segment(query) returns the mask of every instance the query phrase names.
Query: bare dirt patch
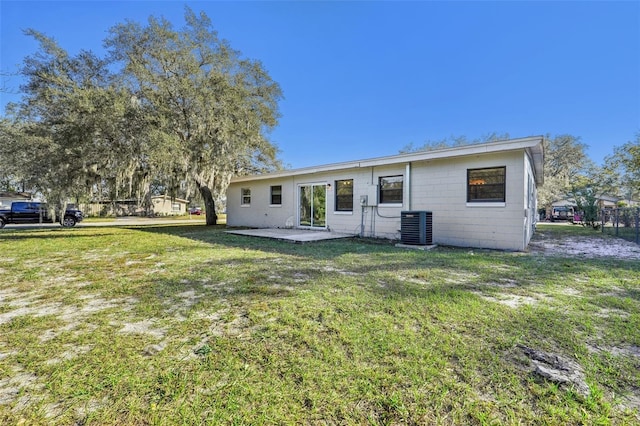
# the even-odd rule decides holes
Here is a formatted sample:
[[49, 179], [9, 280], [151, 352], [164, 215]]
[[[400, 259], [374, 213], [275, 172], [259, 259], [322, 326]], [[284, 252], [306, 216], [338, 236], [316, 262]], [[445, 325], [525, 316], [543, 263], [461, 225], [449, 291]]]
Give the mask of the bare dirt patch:
[[120, 329], [120, 333], [140, 334], [150, 335], [159, 339], [163, 338], [166, 333], [166, 329], [162, 328], [154, 328], [155, 322], [154, 320], [144, 320], [139, 322], [131, 323], [125, 323], [123, 327]]
[[536, 298], [529, 296], [510, 294], [502, 293], [491, 296], [484, 294], [480, 292], [473, 292], [477, 295], [483, 299], [492, 302], [499, 303], [514, 309], [518, 308], [524, 305], [533, 305], [538, 304], [540, 300]]
[[587, 348], [590, 352], [597, 353], [607, 352], [615, 356], [625, 356], [637, 358], [640, 360], [640, 347], [634, 345], [622, 346], [613, 346], [591, 345], [587, 345]]
[[[0, 380], [0, 405], [8, 404], [20, 396], [20, 392], [26, 390], [34, 390], [41, 389], [44, 385], [40, 383], [38, 377], [31, 373], [19, 371], [11, 377]], [[23, 395], [24, 403], [28, 404], [28, 393]]]
[[534, 236], [529, 246], [529, 252], [535, 254], [547, 256], [560, 256], [575, 257], [598, 258], [614, 258], [630, 260], [640, 260], [640, 246], [632, 242], [619, 238], [607, 237], [597, 233], [592, 236], [555, 236], [550, 233], [542, 231], [538, 231]]

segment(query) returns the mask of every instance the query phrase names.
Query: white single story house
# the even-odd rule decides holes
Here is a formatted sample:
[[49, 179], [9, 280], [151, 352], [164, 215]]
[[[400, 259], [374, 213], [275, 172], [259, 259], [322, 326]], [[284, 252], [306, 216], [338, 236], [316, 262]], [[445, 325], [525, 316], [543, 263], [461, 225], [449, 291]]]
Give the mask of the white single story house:
[[428, 211], [433, 244], [521, 251], [526, 248], [534, 232], [537, 216], [537, 185], [543, 184], [543, 137], [528, 137], [495, 142], [404, 154], [256, 175], [234, 177], [227, 190], [227, 227], [294, 228], [328, 230], [367, 237], [376, 237], [402, 240], [407, 212]]
[[170, 216], [187, 214], [189, 202], [188, 200], [173, 197], [166, 195], [153, 196], [151, 197], [152, 205], [152, 210], [155, 215]]
[[149, 215], [164, 216], [174, 216], [187, 214], [189, 202], [188, 200], [172, 197], [166, 194], [149, 197], [151, 202], [149, 207], [145, 207], [138, 199], [123, 199], [112, 201], [107, 200], [80, 204], [79, 208], [84, 212], [85, 216], [145, 216]]
[[28, 193], [24, 192], [15, 192], [9, 191], [7, 192], [0, 192], [0, 209], [9, 209], [14, 201], [27, 201], [32, 200], [32, 195]]
[[[632, 200], [627, 200], [623, 198], [604, 194], [601, 194], [596, 196], [596, 202], [599, 209], [612, 209], [617, 208], [619, 202], [623, 202], [627, 206], [632, 207], [638, 203]], [[574, 198], [569, 197], [564, 199], [558, 200], [552, 202], [551, 207], [568, 207], [577, 208], [577, 204]]]

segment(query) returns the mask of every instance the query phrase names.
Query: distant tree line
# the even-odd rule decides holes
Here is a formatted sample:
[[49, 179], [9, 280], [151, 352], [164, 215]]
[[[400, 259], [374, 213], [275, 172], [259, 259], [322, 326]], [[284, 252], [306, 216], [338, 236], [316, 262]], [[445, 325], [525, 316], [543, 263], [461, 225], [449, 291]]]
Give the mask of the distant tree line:
[[39, 42], [39, 50], [34, 54], [25, 58], [20, 72], [26, 82], [21, 88], [23, 95], [21, 102], [10, 104], [0, 122], [0, 184], [6, 189], [39, 191], [48, 201], [61, 203], [69, 199], [114, 199], [126, 197], [148, 200], [153, 191], [188, 198], [197, 194], [206, 206], [207, 224], [215, 224], [217, 219], [215, 201], [222, 197], [232, 176], [281, 168], [276, 148], [267, 137], [279, 120], [278, 103], [282, 96], [280, 86], [273, 81], [259, 61], [246, 59], [219, 36], [204, 13], [198, 15], [186, 7], [184, 30], [175, 30], [167, 20], [150, 17], [146, 25], [133, 22], [122, 23], [111, 28], [104, 43], [108, 53], [104, 58], [86, 50], [72, 56], [49, 37], [35, 30], [27, 30], [26, 34]]

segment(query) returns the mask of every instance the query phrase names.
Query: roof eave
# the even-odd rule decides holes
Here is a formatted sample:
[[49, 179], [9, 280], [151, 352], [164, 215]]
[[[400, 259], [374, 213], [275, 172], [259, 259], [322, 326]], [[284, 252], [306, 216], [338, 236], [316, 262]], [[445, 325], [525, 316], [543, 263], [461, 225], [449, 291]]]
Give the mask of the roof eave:
[[405, 163], [466, 156], [524, 149], [529, 152], [533, 160], [537, 184], [542, 184], [543, 136], [530, 137], [457, 147], [440, 149], [431, 151], [422, 151], [348, 162], [336, 163], [257, 175], [238, 176], [232, 179], [230, 183], [237, 183], [257, 180], [272, 179], [339, 170]]

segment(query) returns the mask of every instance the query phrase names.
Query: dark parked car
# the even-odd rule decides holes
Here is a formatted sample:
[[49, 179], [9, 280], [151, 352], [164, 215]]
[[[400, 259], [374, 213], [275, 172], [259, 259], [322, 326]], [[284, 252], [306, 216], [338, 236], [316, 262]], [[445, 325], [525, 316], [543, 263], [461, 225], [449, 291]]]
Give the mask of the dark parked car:
[[201, 215], [202, 213], [202, 209], [199, 207], [193, 207], [189, 208], [189, 214], [192, 215]]
[[[13, 202], [10, 209], [4, 210], [0, 210], [0, 228], [2, 228], [7, 224], [23, 224], [46, 223], [53, 223], [53, 216], [46, 203], [36, 202]], [[78, 222], [83, 221], [83, 213], [79, 210], [72, 208], [67, 208], [64, 214], [57, 214], [56, 219], [65, 227], [73, 227]]]

